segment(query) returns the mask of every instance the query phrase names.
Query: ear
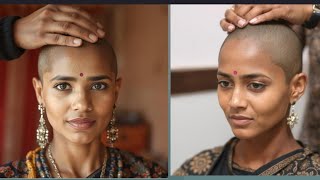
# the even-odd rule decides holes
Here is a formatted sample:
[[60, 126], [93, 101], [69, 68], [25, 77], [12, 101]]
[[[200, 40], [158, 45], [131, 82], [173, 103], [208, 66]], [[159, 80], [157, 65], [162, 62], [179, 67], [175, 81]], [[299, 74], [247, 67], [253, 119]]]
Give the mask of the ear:
[[39, 104], [43, 104], [44, 108], [45, 107], [44, 100], [43, 102], [42, 90], [43, 90], [41, 81], [37, 78], [33, 77], [32, 81], [33, 85], [36, 95], [37, 100]]
[[296, 74], [292, 79], [290, 83], [290, 88], [291, 92], [290, 97], [290, 103], [292, 103], [297, 102], [304, 93], [307, 85], [307, 76], [303, 73], [298, 73], [300, 74]]
[[115, 86], [115, 103], [117, 101], [119, 93], [121, 87], [122, 79], [121, 77], [120, 77], [116, 79]]

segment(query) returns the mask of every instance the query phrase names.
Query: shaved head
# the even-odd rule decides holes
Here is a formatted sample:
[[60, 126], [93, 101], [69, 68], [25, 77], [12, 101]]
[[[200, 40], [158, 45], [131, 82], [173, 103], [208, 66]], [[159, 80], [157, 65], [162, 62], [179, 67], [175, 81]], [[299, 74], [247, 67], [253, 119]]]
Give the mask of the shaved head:
[[[302, 72], [302, 54], [303, 46], [300, 40], [295, 32], [288, 26], [283, 23], [279, 22], [271, 21], [273, 22], [267, 22], [256, 25], [248, 25], [242, 29], [237, 29], [233, 32], [228, 35], [223, 44], [220, 50], [221, 55], [221, 49], [223, 49], [224, 45], [230, 41], [236, 41], [240, 42], [246, 40], [256, 45], [262, 52], [266, 53], [270, 56], [273, 63], [281, 67], [285, 74], [287, 82], [289, 82], [295, 74]], [[260, 59], [255, 59], [258, 61]]]
[[[95, 53], [99, 56], [103, 57], [109, 66], [110, 66], [111, 70], [115, 75], [116, 78], [117, 76], [117, 61], [116, 56], [114, 50], [107, 40], [103, 39], [99, 39], [99, 41], [93, 44], [85, 41], [83, 41], [83, 44], [79, 47], [73, 47], [54, 45], [48, 45], [43, 47], [40, 52], [38, 60], [38, 74], [41, 81], [43, 80], [43, 77], [44, 73], [49, 72], [51, 69], [52, 64], [55, 59], [60, 58], [65, 54], [71, 54], [75, 53], [80, 54], [82, 53], [84, 57], [89, 54], [85, 54], [87, 53]], [[90, 61], [90, 59], [87, 60]]]

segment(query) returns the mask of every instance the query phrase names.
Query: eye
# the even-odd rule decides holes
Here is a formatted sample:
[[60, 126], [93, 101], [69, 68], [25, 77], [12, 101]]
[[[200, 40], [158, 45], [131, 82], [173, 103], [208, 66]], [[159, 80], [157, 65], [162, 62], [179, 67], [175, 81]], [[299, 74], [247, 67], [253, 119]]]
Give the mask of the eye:
[[93, 90], [103, 90], [107, 88], [107, 84], [105, 83], [95, 83], [92, 87]]
[[67, 83], [61, 83], [56, 85], [53, 87], [59, 90], [62, 91], [63, 91], [71, 89], [71, 86]]
[[226, 88], [231, 87], [231, 83], [227, 81], [219, 81], [219, 83], [218, 83], [222, 88]]
[[266, 85], [261, 83], [250, 83], [248, 86], [249, 88], [255, 90], [259, 90], [263, 89]]

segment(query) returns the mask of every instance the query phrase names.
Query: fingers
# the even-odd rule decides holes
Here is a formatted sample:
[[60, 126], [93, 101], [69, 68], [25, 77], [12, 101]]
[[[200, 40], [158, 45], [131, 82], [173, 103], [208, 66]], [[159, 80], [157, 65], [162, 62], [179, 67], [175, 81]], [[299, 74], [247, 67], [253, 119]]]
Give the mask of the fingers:
[[270, 11], [265, 13], [258, 16], [257, 16], [249, 21], [250, 24], [256, 24], [267, 21], [279, 19], [281, 18], [283, 14], [281, 10], [282, 9], [274, 9]]
[[97, 36], [101, 38], [105, 35], [104, 31], [98, 27], [96, 23], [94, 23], [86, 18], [77, 13], [73, 12], [61, 12], [57, 13], [53, 16], [52, 17], [53, 20], [60, 22], [70, 22], [80, 27], [78, 28], [83, 28], [88, 31], [92, 31], [90, 32], [93, 33]]
[[90, 31], [86, 29], [76, 25], [70, 22], [62, 22], [52, 21], [50, 24], [49, 22], [46, 28], [46, 32], [51, 33], [68, 34], [68, 35], [80, 38], [89, 42], [96, 42], [98, 39], [98, 37]]
[[231, 32], [235, 29], [235, 25], [233, 25], [233, 24], [228, 22], [228, 21], [225, 20], [227, 19], [223, 19], [220, 21], [220, 25], [223, 30], [224, 31]]
[[46, 45], [61, 45], [66, 46], [77, 47], [81, 45], [82, 44], [82, 40], [78, 38], [75, 38], [71, 36], [67, 36], [59, 34], [52, 34], [48, 33], [43, 36], [44, 41]]
[[46, 21], [57, 22], [49, 25], [51, 30], [54, 30], [47, 33], [55, 33], [57, 32], [63, 34], [67, 34], [78, 37], [89, 42], [95, 42], [100, 36], [100, 38], [104, 37], [105, 33], [101, 27], [103, 26], [96, 21], [85, 11], [79, 8], [63, 5], [46, 5], [42, 10], [41, 15], [42, 19]]
[[77, 13], [86, 18], [90, 21], [97, 25], [99, 28], [103, 29], [103, 26], [92, 17], [89, 13], [82, 9], [78, 7], [75, 7], [63, 5], [59, 5], [58, 8], [62, 11], [72, 13]]
[[243, 18], [244, 18], [244, 16], [254, 7], [251, 5], [235, 5], [234, 8], [234, 12], [239, 16]]
[[228, 9], [227, 11], [226, 9], [225, 16], [225, 20], [230, 23], [235, 25], [241, 28], [245, 26], [247, 23], [247, 21], [236, 14], [232, 9]]
[[249, 11], [245, 16], [245, 20], [246, 19], [249, 21], [258, 16], [268, 12], [272, 10], [272, 6], [264, 5], [258, 5], [256, 6]]

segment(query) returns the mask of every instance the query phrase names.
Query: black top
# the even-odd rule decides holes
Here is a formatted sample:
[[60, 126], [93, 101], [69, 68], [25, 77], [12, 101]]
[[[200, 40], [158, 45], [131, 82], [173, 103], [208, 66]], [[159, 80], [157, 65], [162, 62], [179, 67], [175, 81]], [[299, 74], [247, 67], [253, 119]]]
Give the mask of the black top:
[[11, 60], [15, 59], [19, 57], [24, 53], [24, 49], [17, 47], [17, 45], [15, 43], [13, 33], [13, 25], [16, 20], [20, 18], [21, 17], [15, 16], [8, 16], [1, 19], [0, 20], [0, 60]]

